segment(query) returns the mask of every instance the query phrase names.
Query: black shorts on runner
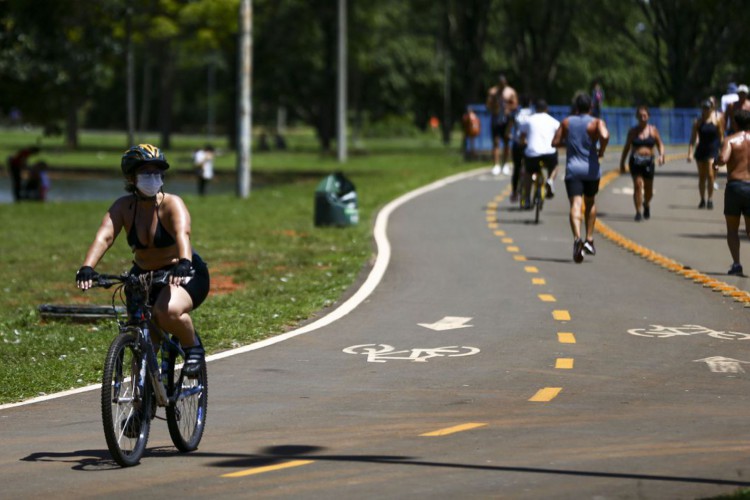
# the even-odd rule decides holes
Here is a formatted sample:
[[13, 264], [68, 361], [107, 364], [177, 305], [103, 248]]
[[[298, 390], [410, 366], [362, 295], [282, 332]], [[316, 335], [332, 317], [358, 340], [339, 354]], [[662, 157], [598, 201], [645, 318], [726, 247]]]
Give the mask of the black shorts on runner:
[[636, 154], [630, 156], [629, 165], [632, 178], [641, 177], [646, 180], [654, 179], [655, 169], [655, 162], [653, 156], [634, 155]]
[[576, 196], [583, 196], [591, 198], [598, 194], [600, 179], [588, 180], [584, 180], [576, 178], [572, 178], [570, 179], [565, 179], [566, 190], [569, 198]]
[[734, 180], [727, 183], [724, 195], [724, 215], [733, 216], [738, 216], [743, 215], [750, 218], [750, 182]]
[[549, 177], [554, 169], [558, 164], [558, 153], [551, 153], [551, 154], [532, 157], [530, 156], [525, 156], [525, 167], [527, 173], [532, 174], [540, 172], [541, 167], [544, 166], [547, 172], [547, 177]]
[[492, 135], [493, 140], [497, 138], [501, 139], [501, 140], [505, 141], [507, 128], [508, 126], [508, 121], [501, 122], [497, 122], [493, 121], [491, 129]]

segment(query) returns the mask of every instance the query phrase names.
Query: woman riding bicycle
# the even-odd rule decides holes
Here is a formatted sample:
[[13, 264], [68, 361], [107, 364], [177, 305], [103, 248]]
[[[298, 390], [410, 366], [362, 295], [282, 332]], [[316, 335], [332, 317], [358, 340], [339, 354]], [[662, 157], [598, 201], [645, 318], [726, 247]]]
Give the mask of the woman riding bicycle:
[[190, 215], [182, 199], [176, 195], [165, 193], [162, 188], [164, 175], [169, 165], [160, 149], [148, 144], [140, 144], [127, 150], [121, 158], [121, 167], [126, 183], [125, 190], [131, 193], [116, 200], [105, 215], [76, 278], [78, 288], [86, 290], [92, 287], [97, 275], [94, 269], [124, 227], [134, 258], [133, 274], [143, 274], [151, 271], [169, 269], [171, 273], [170, 285], [152, 288], [153, 318], [158, 326], [178, 338], [187, 356], [183, 372], [188, 377], [196, 376], [206, 355], [189, 313], [200, 305], [208, 295], [210, 281], [207, 267], [198, 254], [193, 252], [190, 241], [191, 227]]

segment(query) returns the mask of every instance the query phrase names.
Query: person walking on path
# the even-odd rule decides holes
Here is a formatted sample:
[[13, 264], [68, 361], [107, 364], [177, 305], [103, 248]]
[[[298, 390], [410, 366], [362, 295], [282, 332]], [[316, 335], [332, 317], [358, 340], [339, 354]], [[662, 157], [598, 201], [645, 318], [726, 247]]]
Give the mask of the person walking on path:
[[[489, 89], [486, 104], [487, 108], [491, 115], [491, 131], [493, 143], [492, 151], [494, 163], [492, 171], [493, 175], [506, 174], [510, 174], [510, 167], [506, 165], [510, 151], [510, 132], [513, 125], [513, 120], [515, 112], [518, 107], [518, 97], [516, 91], [508, 85], [506, 77], [502, 73], [498, 79], [498, 84]], [[503, 144], [502, 163], [500, 153], [500, 144], [501, 140]]]
[[733, 262], [728, 272], [729, 275], [743, 275], [743, 269], [740, 260], [740, 242], [739, 233], [740, 217], [744, 215], [746, 232], [750, 237], [750, 111], [744, 110], [739, 110], [734, 114], [735, 123], [738, 128], [738, 132], [728, 137], [723, 143], [717, 164], [726, 165], [728, 181], [725, 191], [725, 201], [724, 212], [727, 230], [727, 243]]
[[741, 83], [737, 88], [738, 99], [730, 105], [728, 106], [727, 110], [729, 126], [729, 130], [733, 133], [738, 131], [734, 118], [735, 113], [740, 110], [750, 110], [750, 100], [748, 100], [748, 94], [750, 90], [747, 85]]
[[198, 192], [201, 196], [205, 195], [207, 186], [213, 178], [214, 174], [213, 162], [214, 160], [214, 148], [210, 144], [195, 152], [194, 157], [194, 165], [196, 169], [196, 174], [198, 178]]
[[658, 148], [658, 165], [665, 165], [665, 147], [658, 130], [655, 126], [648, 123], [650, 114], [647, 106], [642, 105], [637, 107], [636, 114], [638, 124], [629, 130], [622, 153], [620, 161], [620, 172], [625, 173], [625, 162], [630, 151], [629, 166], [634, 186], [633, 198], [636, 212], [635, 220], [650, 219], [650, 202], [653, 197], [653, 183], [656, 164], [654, 154], [654, 147]]
[[722, 119], [715, 113], [713, 104], [710, 99], [705, 99], [702, 104], [701, 116], [695, 121], [692, 129], [687, 158], [688, 163], [694, 156], [698, 168], [700, 201], [698, 208], [713, 209], [714, 180], [715, 176], [714, 161], [718, 155], [720, 146], [724, 133]]
[[[575, 97], [573, 103], [574, 114], [563, 120], [552, 141], [552, 146], [557, 147], [567, 146], [565, 182], [570, 204], [570, 225], [574, 237], [573, 254], [574, 263], [582, 263], [584, 256], [584, 252], [590, 255], [596, 254], [593, 238], [596, 219], [595, 197], [598, 191], [601, 174], [600, 161], [604, 154], [609, 141], [609, 132], [604, 120], [591, 116], [591, 96], [579, 92]], [[581, 237], [581, 214], [584, 208], [584, 200], [586, 231], [585, 242]]]

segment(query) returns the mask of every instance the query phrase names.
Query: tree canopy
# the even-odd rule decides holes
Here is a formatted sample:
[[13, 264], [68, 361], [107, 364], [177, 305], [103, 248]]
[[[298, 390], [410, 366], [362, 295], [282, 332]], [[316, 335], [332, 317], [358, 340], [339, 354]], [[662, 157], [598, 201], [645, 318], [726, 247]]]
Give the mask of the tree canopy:
[[[439, 116], [447, 133], [468, 103], [479, 103], [501, 71], [521, 94], [559, 104], [567, 103], [576, 90], [589, 90], [593, 80], [601, 81], [606, 91], [606, 106], [627, 106], [643, 103], [653, 106], [693, 107], [706, 96], [721, 94], [729, 81], [750, 82], [750, 66], [744, 57], [750, 13], [742, 0], [441, 0], [379, 1], [348, 0], [349, 117], [356, 134], [366, 134], [373, 123], [397, 120], [426, 128], [430, 116]], [[78, 127], [125, 129], [127, 82], [132, 80], [138, 129], [160, 131], [166, 148], [171, 132], [213, 132], [234, 135], [236, 123], [237, 41], [239, 0], [40, 0], [0, 0], [0, 108], [4, 114], [17, 107], [28, 122], [65, 130], [68, 146], [75, 147]], [[315, 127], [322, 149], [329, 149], [335, 136], [337, 12], [335, 0], [253, 0], [253, 100], [256, 125], [272, 127], [278, 107], [285, 107], [291, 119]], [[134, 62], [129, 80], [126, 58], [130, 46]]]

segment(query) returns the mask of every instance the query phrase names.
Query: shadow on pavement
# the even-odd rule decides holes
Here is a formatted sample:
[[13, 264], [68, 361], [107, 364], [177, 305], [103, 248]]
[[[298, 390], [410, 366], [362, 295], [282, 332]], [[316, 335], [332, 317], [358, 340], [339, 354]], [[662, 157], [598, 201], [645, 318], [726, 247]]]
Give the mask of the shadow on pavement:
[[[77, 450], [70, 452], [37, 452], [20, 459], [21, 461], [32, 462], [51, 462], [70, 463], [74, 464], [72, 470], [91, 472], [104, 471], [123, 468], [113, 460], [107, 450]], [[147, 449], [144, 454], [143, 458], [162, 456], [182, 455], [183, 454], [172, 447], [157, 447]]]
[[750, 486], [750, 482], [715, 478], [691, 477], [587, 471], [527, 467], [484, 465], [416, 460], [412, 457], [371, 455], [315, 455], [311, 453], [325, 450], [321, 447], [301, 445], [286, 445], [264, 448], [260, 454], [232, 455], [195, 452], [189, 455], [204, 457], [232, 457], [212, 464], [213, 467], [233, 467], [246, 468], [272, 465], [291, 460], [302, 460], [400, 465], [499, 472], [515, 472], [572, 476], [634, 479], [644, 481], [662, 481], [740, 486]]

